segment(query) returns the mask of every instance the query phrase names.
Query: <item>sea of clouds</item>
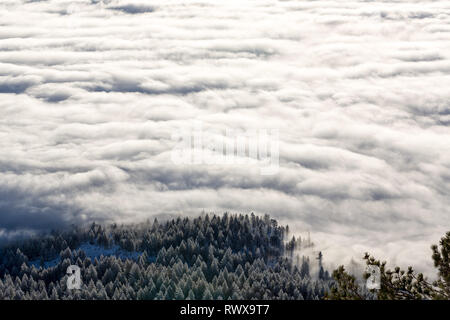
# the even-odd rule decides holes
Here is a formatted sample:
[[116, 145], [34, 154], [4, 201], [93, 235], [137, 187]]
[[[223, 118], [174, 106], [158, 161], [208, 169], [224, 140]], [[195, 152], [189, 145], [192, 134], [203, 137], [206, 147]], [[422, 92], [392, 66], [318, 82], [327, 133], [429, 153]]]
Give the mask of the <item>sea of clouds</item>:
[[[401, 264], [414, 264], [425, 270], [431, 266], [429, 245], [438, 241], [450, 225], [450, 1], [402, 1], [148, 0], [1, 0], [0, 9], [0, 239], [91, 221], [133, 222], [158, 216], [197, 215], [203, 211], [269, 214], [299, 233], [309, 231], [325, 253], [325, 261], [344, 262], [367, 251]], [[176, 164], [171, 159], [174, 132], [191, 128], [194, 122], [209, 130], [279, 129], [280, 167], [276, 175], [261, 175], [259, 168], [248, 164]]]

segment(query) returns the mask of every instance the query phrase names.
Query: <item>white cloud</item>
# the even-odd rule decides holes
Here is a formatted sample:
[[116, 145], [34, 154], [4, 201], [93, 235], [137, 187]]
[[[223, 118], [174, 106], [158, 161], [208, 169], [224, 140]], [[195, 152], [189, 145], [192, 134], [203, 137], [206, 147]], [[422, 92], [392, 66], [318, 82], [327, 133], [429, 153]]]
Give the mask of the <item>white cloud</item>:
[[[91, 221], [134, 221], [158, 215], [199, 214], [202, 210], [268, 213], [300, 231], [310, 230], [320, 241], [329, 260], [346, 261], [368, 250], [399, 263], [413, 263], [429, 269], [429, 245], [437, 240], [450, 226], [450, 90], [450, 4], [445, 1], [279, 1], [271, 0], [195, 1], [57, 0], [29, 1], [3, 0], [0, 5], [0, 202], [0, 237], [9, 237], [37, 230]], [[273, 176], [261, 176], [258, 168], [246, 165], [175, 166], [169, 158], [175, 142], [171, 138], [173, 131], [191, 128], [192, 120], [201, 121], [207, 129], [279, 128], [280, 132], [280, 172]]]

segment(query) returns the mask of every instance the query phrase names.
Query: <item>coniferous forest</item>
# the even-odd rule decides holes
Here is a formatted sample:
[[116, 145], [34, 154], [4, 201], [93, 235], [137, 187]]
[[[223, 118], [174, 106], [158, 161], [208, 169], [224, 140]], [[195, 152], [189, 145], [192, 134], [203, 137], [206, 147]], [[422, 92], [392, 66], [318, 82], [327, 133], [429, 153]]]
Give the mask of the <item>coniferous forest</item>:
[[[120, 225], [114, 224], [106, 226], [94, 223], [87, 228], [73, 227], [69, 230], [58, 231], [5, 245], [0, 249], [0, 299], [62, 299], [162, 300], [185, 299], [189, 300], [254, 299], [293, 299], [298, 300], [323, 298], [333, 282], [322, 264], [322, 253], [312, 258], [302, 253], [310, 250], [313, 244], [309, 239], [289, 237], [289, 228], [281, 226], [268, 216], [225, 214], [221, 216], [205, 215], [195, 218], [178, 218], [163, 222], [154, 221], [135, 225]], [[66, 269], [71, 265], [79, 266], [83, 283], [79, 290], [68, 290]]]

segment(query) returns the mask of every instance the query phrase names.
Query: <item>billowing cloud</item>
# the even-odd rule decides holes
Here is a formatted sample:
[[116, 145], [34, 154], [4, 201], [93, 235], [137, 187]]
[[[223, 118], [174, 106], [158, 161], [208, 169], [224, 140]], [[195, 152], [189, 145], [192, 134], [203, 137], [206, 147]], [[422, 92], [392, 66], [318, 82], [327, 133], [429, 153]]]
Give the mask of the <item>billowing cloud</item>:
[[[445, 1], [278, 1], [274, 0], [216, 1], [41, 0], [3, 0], [0, 7], [0, 238], [7, 238], [32, 232], [92, 221], [138, 221], [156, 216], [195, 215], [203, 211], [268, 213], [299, 232], [310, 230], [330, 261], [347, 261], [368, 251], [402, 264], [412, 263], [424, 270], [430, 267], [429, 248], [450, 227], [450, 4]], [[229, 129], [279, 129], [280, 167], [276, 175], [264, 175], [253, 163], [174, 164], [170, 157], [175, 144], [173, 134], [192, 129], [192, 123], [201, 123], [205, 129], [217, 131], [219, 136]]]

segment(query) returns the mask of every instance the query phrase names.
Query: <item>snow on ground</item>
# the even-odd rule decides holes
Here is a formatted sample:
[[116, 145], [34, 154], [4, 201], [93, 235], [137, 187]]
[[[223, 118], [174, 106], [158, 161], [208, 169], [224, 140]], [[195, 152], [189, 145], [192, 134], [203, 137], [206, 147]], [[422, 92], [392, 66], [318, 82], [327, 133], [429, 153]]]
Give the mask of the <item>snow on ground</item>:
[[[88, 243], [84, 243], [74, 250], [79, 250], [84, 251], [87, 257], [93, 260], [102, 256], [115, 256], [121, 259], [128, 259], [137, 260], [143, 252], [132, 252], [126, 251], [122, 249], [117, 245], [111, 246], [111, 248], [106, 248], [102, 246], [97, 245]], [[44, 268], [55, 267], [60, 261], [60, 257], [58, 257], [49, 261], [44, 261]], [[40, 266], [40, 259], [29, 261], [29, 265], [33, 265], [37, 268], [41, 267]], [[149, 257], [150, 261], [153, 260]]]

